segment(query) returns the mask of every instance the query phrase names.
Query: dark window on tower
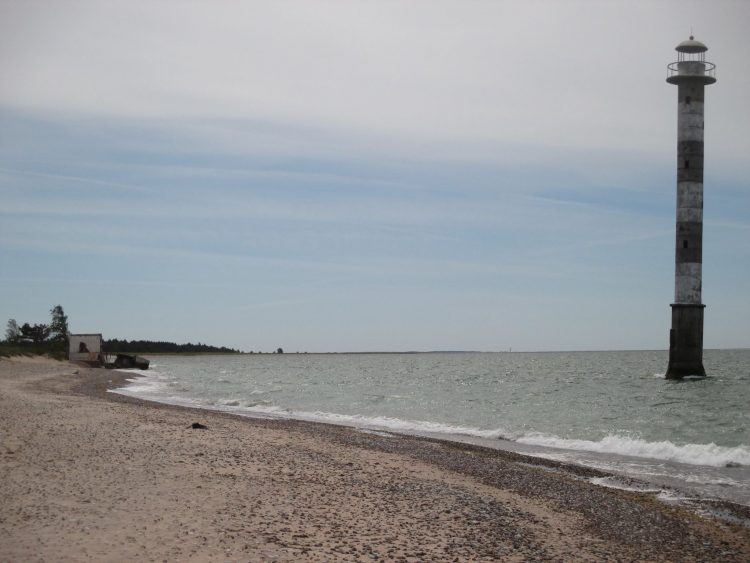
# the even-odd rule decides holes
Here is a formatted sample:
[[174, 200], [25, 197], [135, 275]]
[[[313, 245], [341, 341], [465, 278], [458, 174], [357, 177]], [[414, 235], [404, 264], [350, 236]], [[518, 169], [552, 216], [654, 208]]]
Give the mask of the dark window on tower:
[[686, 104], [689, 105], [691, 104], [691, 96], [686, 96], [685, 101]]
[[689, 169], [690, 168], [689, 161], [690, 160], [685, 160], [684, 163], [684, 167], [685, 169]]
[[683, 240], [683, 249], [687, 249], [688, 247], [688, 240]]

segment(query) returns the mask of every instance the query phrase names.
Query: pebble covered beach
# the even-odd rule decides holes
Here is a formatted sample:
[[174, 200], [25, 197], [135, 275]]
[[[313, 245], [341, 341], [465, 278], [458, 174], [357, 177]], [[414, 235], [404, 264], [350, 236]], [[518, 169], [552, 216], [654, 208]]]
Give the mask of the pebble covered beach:
[[[587, 479], [604, 475], [592, 470], [469, 445], [290, 420], [256, 419], [146, 402], [106, 392], [122, 383], [127, 374], [44, 360], [2, 359], [0, 369], [0, 561], [261, 561], [468, 561], [604, 561], [750, 561], [750, 528], [740, 519], [722, 519], [658, 501], [652, 495], [595, 486]], [[207, 428], [192, 428], [196, 421]]]

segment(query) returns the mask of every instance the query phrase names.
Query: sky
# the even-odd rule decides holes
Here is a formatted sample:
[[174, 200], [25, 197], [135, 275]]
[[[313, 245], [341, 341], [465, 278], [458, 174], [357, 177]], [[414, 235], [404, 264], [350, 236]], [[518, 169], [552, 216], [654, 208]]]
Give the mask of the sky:
[[717, 65], [717, 82], [706, 90], [704, 248], [705, 348], [750, 347], [750, 111], [750, 1], [246, 1], [137, 1], [0, 0], [0, 321], [49, 322], [49, 309], [61, 303], [74, 333], [102, 332], [105, 337], [210, 343], [250, 351], [315, 352], [445, 350], [505, 351], [667, 349], [674, 288], [674, 241], [676, 162], [676, 88], [664, 81], [677, 44], [691, 34], [708, 45], [707, 59]]

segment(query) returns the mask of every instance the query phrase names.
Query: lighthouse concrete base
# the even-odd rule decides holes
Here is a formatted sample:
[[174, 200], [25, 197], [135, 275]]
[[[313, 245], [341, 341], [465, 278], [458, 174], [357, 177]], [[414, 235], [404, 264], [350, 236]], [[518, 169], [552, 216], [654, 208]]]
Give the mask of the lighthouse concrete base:
[[666, 375], [667, 379], [678, 379], [688, 376], [705, 376], [706, 374], [702, 361], [703, 347], [703, 325], [705, 304], [672, 304], [672, 327], [670, 331], [670, 338], [669, 361]]

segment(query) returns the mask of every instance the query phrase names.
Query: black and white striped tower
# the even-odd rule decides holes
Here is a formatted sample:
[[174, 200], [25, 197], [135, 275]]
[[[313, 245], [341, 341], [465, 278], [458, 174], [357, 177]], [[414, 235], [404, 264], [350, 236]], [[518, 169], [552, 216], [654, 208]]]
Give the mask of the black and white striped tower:
[[705, 376], [705, 371], [702, 360], [703, 344], [704, 305], [702, 301], [703, 166], [704, 156], [704, 87], [715, 82], [715, 65], [705, 60], [706, 45], [690, 36], [689, 40], [681, 42], [676, 48], [678, 60], [668, 65], [667, 83], [678, 85], [677, 183], [675, 273], [675, 297], [672, 306], [672, 322], [670, 336], [669, 360], [666, 377], [676, 379], [690, 375]]

